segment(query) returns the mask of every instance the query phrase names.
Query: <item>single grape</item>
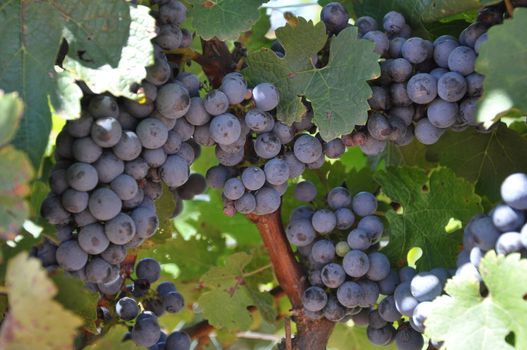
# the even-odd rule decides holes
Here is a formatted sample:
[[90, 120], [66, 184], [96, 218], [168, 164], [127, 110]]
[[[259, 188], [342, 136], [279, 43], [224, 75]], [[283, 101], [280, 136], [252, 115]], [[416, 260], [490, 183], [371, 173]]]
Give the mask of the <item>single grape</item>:
[[351, 316], [352, 319], [354, 323], [354, 325], [359, 326], [367, 326], [369, 323], [369, 316], [370, 310], [367, 308], [361, 308], [359, 312]]
[[95, 283], [108, 283], [113, 281], [118, 277], [118, 273], [116, 276], [112, 266], [102, 259], [98, 257], [94, 257], [86, 264], [85, 269], [86, 278], [88, 282]]
[[97, 284], [97, 287], [100, 293], [107, 296], [113, 296], [120, 292], [122, 284], [123, 284], [123, 278], [119, 278], [115, 280], [115, 281], [107, 283], [101, 283]]
[[402, 56], [402, 47], [405, 43], [406, 39], [402, 37], [395, 37], [390, 40], [389, 55], [393, 58], [401, 58]]
[[434, 49], [433, 56], [435, 61], [439, 67], [448, 68], [448, 59], [452, 51], [460, 45], [456, 40], [446, 39], [434, 45]]
[[128, 321], [135, 319], [139, 313], [140, 309], [137, 303], [134, 299], [127, 297], [123, 297], [117, 301], [115, 308], [116, 312], [120, 319]]
[[335, 263], [331, 263], [324, 266], [321, 271], [321, 278], [322, 282], [326, 287], [331, 288], [337, 288], [344, 283], [346, 278], [346, 274], [344, 270], [341, 265]]
[[318, 233], [323, 234], [327, 234], [331, 232], [336, 226], [336, 217], [334, 213], [330, 210], [326, 209], [318, 209], [313, 215], [311, 220], [313, 227]]
[[69, 271], [77, 271], [83, 268], [86, 264], [88, 260], [88, 255], [79, 245], [77, 241], [73, 240], [68, 240], [70, 241], [65, 241], [60, 244], [56, 251], [56, 259], [58, 263], [64, 270]]
[[237, 178], [231, 178], [225, 182], [224, 187], [223, 193], [225, 197], [231, 200], [236, 200], [240, 198], [241, 198], [245, 191], [245, 188], [241, 180]]
[[392, 129], [388, 121], [385, 116], [379, 113], [373, 113], [368, 119], [367, 124], [367, 128], [370, 135], [374, 138], [378, 140], [387, 140], [392, 132]]
[[440, 129], [435, 126], [427, 119], [422, 119], [417, 122], [414, 130], [416, 139], [421, 143], [426, 145], [430, 145], [436, 143], [442, 135], [444, 133], [444, 129]]
[[187, 14], [187, 9], [185, 5], [180, 1], [174, 0], [176, 1], [168, 1], [162, 6], [160, 6], [159, 21], [164, 24], [172, 24], [179, 25], [185, 21]]
[[281, 203], [280, 194], [273, 188], [268, 187], [264, 187], [255, 193], [256, 203], [255, 213], [258, 215], [264, 215], [272, 213], [279, 209]]
[[138, 207], [133, 210], [130, 216], [134, 222], [135, 226], [136, 235], [137, 237], [146, 238], [150, 237], [155, 234], [159, 224], [159, 220], [155, 212], [148, 208], [142, 207]]
[[254, 195], [250, 193], [246, 192], [240, 198], [235, 201], [234, 205], [237, 211], [243, 214], [248, 214], [253, 212], [256, 208], [256, 199]]
[[486, 216], [482, 216], [473, 221], [470, 226], [470, 231], [475, 244], [481, 249], [485, 251], [490, 250], [494, 248], [497, 240], [502, 233], [493, 225], [493, 221], [491, 217]]
[[344, 256], [342, 264], [344, 269], [349, 276], [357, 278], [363, 276], [367, 273], [370, 266], [368, 256], [363, 252], [359, 250], [352, 250]]
[[87, 192], [83, 192], [77, 191], [69, 187], [61, 196], [61, 202], [64, 209], [71, 213], [79, 213], [83, 211], [87, 208], [88, 204], [88, 200], [89, 196]]
[[399, 270], [399, 277], [401, 281], [402, 282], [411, 281], [411, 280], [417, 273], [417, 272], [414, 268], [407, 266], [405, 266]]
[[99, 220], [104, 221], [110, 220], [116, 216], [120, 212], [122, 207], [122, 203], [116, 193], [111, 190], [107, 188], [99, 188], [91, 193], [89, 200], [88, 207], [92, 215]]
[[340, 285], [340, 286], [337, 290], [337, 298], [340, 303], [344, 306], [348, 308], [352, 308], [358, 306], [363, 298], [364, 292], [362, 288], [358, 283], [350, 281], [346, 281]]
[[346, 148], [341, 138], [336, 138], [324, 144], [323, 148], [324, 154], [327, 158], [335, 159], [339, 158], [345, 153], [346, 149]]
[[430, 70], [430, 75], [431, 75], [438, 80], [445, 74], [449, 72], [449, 70], [445, 68], [437, 67], [439, 68], [434, 68], [431, 72]]
[[524, 248], [522, 241], [522, 237], [520, 233], [516, 232], [506, 232], [499, 237], [496, 243], [496, 247], [495, 249], [497, 254], [501, 254], [506, 255], [511, 253], [518, 252]]
[[124, 261], [124, 258], [125, 260], [127, 254], [127, 250], [124, 246], [115, 244], [110, 244], [107, 249], [103, 252], [101, 253], [101, 257], [107, 262], [112, 265], [117, 265]]
[[116, 145], [120, 139], [122, 131], [121, 125], [119, 123], [116, 118], [108, 117], [100, 118], [96, 120], [92, 123], [91, 130], [91, 137], [94, 142], [101, 147], [106, 147], [104, 148], [112, 147]]
[[136, 344], [140, 346], [149, 347], [155, 345], [160, 338], [161, 330], [156, 316], [152, 314], [147, 316], [142, 316], [146, 314], [144, 311], [137, 319], [135, 324], [132, 329], [131, 334], [131, 338]]
[[109, 183], [115, 179], [118, 176], [124, 172], [124, 162], [117, 157], [114, 153], [109, 151], [105, 151], [97, 161], [93, 165], [97, 171], [99, 182], [104, 183]]
[[340, 230], [344, 230], [348, 229], [352, 226], [355, 221], [355, 217], [353, 213], [350, 209], [346, 208], [340, 208], [335, 211], [335, 213], [337, 221], [336, 228]]
[[349, 15], [346, 9], [340, 3], [336, 2], [331, 2], [324, 6], [321, 12], [320, 19], [326, 26], [327, 31], [332, 34], [337, 34], [341, 31], [348, 25]]
[[460, 33], [459, 40], [460, 44], [463, 45], [474, 48], [475, 44], [479, 37], [487, 31], [487, 27], [481, 23], [476, 22], [471, 24]]
[[247, 85], [243, 75], [237, 72], [235, 72], [226, 74], [222, 80], [222, 83], [220, 89], [227, 97], [230, 105], [238, 104], [242, 102], [247, 92]]
[[488, 40], [488, 33], [483, 33], [476, 41], [474, 45], [474, 51], [477, 53], [479, 53], [482, 45]]
[[394, 338], [396, 332], [392, 325], [388, 325], [380, 329], [377, 329], [370, 327], [367, 328], [367, 336], [370, 341], [374, 344], [382, 346], [385, 346], [392, 342]]
[[391, 80], [397, 83], [402, 83], [406, 81], [411, 77], [413, 70], [412, 64], [407, 60], [403, 58], [397, 58], [390, 62], [389, 67], [388, 65], [388, 70]]
[[415, 75], [408, 81], [407, 88], [408, 97], [414, 102], [418, 104], [427, 104], [433, 101], [436, 97], [438, 93], [438, 82], [434, 77], [429, 74], [424, 73], [420, 73]]
[[389, 49], [390, 43], [388, 38], [386, 34], [380, 31], [375, 30], [367, 32], [363, 36], [363, 38], [371, 41], [375, 44], [374, 48], [374, 52], [375, 52], [382, 56], [386, 55]]
[[304, 172], [305, 168], [305, 164], [300, 161], [296, 157], [293, 152], [287, 152], [283, 155], [288, 165], [290, 172], [290, 179], [293, 179], [299, 176]]
[[149, 258], [145, 258], [140, 260], [137, 264], [135, 268], [137, 277], [141, 279], [145, 279], [151, 283], [153, 283], [159, 279], [161, 269], [159, 263], [155, 259]]
[[422, 335], [418, 332], [410, 327], [406, 326], [400, 326], [397, 331], [395, 336], [395, 340], [397, 347], [397, 349], [402, 350], [419, 350], [423, 348], [424, 344], [424, 340]]
[[[216, 188], [223, 188], [225, 183], [231, 175], [228, 168], [221, 165], [217, 165], [212, 167], [208, 169], [206, 175], [206, 180], [209, 187]], [[264, 174], [262, 170], [262, 175], [265, 182]], [[242, 182], [244, 177], [242, 173]]]
[[373, 252], [368, 255], [369, 265], [369, 269], [366, 275], [370, 280], [375, 281], [381, 281], [389, 275], [390, 271], [390, 264], [388, 258], [383, 254], [379, 252]]
[[273, 132], [278, 138], [282, 144], [286, 144], [290, 143], [293, 139], [295, 135], [295, 130], [290, 126], [278, 121], [277, 120], [274, 124], [273, 128]]
[[191, 344], [191, 339], [187, 333], [179, 331], [175, 331], [170, 334], [167, 338], [165, 344], [165, 350], [190, 350]]
[[294, 209], [291, 214], [289, 220], [292, 221], [300, 219], [309, 219], [309, 221], [314, 213], [314, 209], [312, 207], [308, 206], [299, 206]]
[[335, 187], [328, 192], [327, 199], [328, 205], [333, 209], [337, 209], [350, 206], [352, 201], [351, 195], [347, 189], [343, 187]]
[[241, 180], [245, 188], [249, 190], [254, 191], [262, 188], [265, 183], [266, 179], [265, 172], [261, 168], [254, 166], [246, 168], [243, 172], [242, 171]]
[[246, 113], [245, 118], [245, 122], [249, 128], [257, 133], [268, 132], [272, 131], [274, 127], [274, 120], [272, 116], [267, 112], [262, 111], [258, 109], [251, 109]]
[[452, 51], [448, 58], [448, 67], [452, 72], [456, 72], [462, 74], [460, 75], [466, 76], [474, 72], [476, 58], [476, 54], [472, 48], [465, 46], [459, 46]]
[[386, 33], [391, 34], [395, 34], [400, 32], [406, 23], [404, 16], [398, 12], [394, 11], [390, 11], [384, 16], [383, 21], [383, 26]]
[[112, 149], [114, 154], [120, 159], [124, 161], [130, 161], [137, 158], [141, 153], [142, 149], [142, 145], [137, 135], [132, 131], [123, 131], [118, 143]]
[[97, 219], [91, 215], [91, 214], [88, 209], [85, 209], [85, 210], [81, 212], [74, 215], [74, 220], [77, 226], [81, 227], [84, 226], [97, 222]]
[[100, 254], [108, 248], [110, 242], [105, 234], [104, 227], [98, 223], [94, 223], [81, 228], [78, 234], [78, 242], [80, 247], [89, 254], [94, 255]]
[[377, 155], [383, 152], [386, 147], [386, 141], [384, 141], [378, 140], [370, 136], [369, 136], [364, 143], [363, 143], [359, 145], [362, 152], [366, 155], [371, 155], [369, 156]]
[[244, 160], [245, 154], [244, 150], [242, 148], [240, 151], [236, 152], [228, 152], [224, 151], [221, 147], [216, 147], [215, 152], [216, 157], [218, 160], [220, 164], [228, 167], [232, 167], [240, 163]]
[[525, 216], [523, 212], [510, 207], [509, 205], [501, 204], [494, 208], [491, 215], [493, 222], [494, 226], [502, 232], [515, 231], [519, 230], [525, 222]]
[[335, 255], [335, 247], [331, 241], [326, 239], [321, 240], [317, 241], [313, 244], [311, 251], [311, 256], [314, 261], [321, 264], [326, 264], [330, 262], [334, 259]]
[[305, 202], [309, 202], [313, 201], [316, 197], [317, 193], [317, 190], [314, 184], [310, 181], [303, 181], [299, 183], [298, 183], [295, 188], [294, 195], [297, 200]]
[[273, 84], [267, 83], [261, 83], [254, 87], [252, 92], [254, 101], [257, 108], [263, 111], [270, 111], [277, 107], [280, 100], [279, 93], [277, 89]]
[[362, 218], [358, 223], [357, 228], [363, 229], [369, 234], [371, 244], [375, 243], [379, 241], [384, 231], [384, 225], [378, 216], [370, 215]]
[[193, 135], [195, 130], [195, 126], [187, 122], [188, 121], [184, 118], [178, 118], [174, 127], [173, 128], [174, 131], [178, 133], [182, 141], [187, 141], [191, 139]]
[[189, 165], [184, 159], [177, 155], [172, 155], [167, 158], [164, 164], [160, 168], [160, 175], [163, 181], [170, 187], [178, 187], [184, 184], [188, 180], [189, 174]]
[[109, 117], [117, 117], [119, 112], [119, 108], [117, 103], [113, 97], [105, 95], [94, 95], [90, 100], [88, 106], [88, 111], [95, 119]]
[[503, 182], [501, 186], [501, 196], [505, 203], [512, 207], [519, 210], [527, 210], [527, 175], [522, 173], [514, 173], [516, 174], [509, 175]]
[[428, 119], [432, 125], [438, 128], [447, 128], [451, 126], [456, 122], [456, 118], [458, 114], [458, 103], [448, 102], [443, 100], [437, 97], [428, 107], [427, 111]]
[[265, 163], [264, 170], [267, 182], [273, 185], [280, 185], [287, 182], [289, 178], [289, 168], [286, 161], [280, 158], [274, 158]]
[[[156, 58], [153, 65], [146, 67], [147, 74], [145, 78], [147, 81], [157, 86], [160, 86], [166, 83], [170, 78], [172, 74], [171, 68], [166, 58], [166, 57], [161, 58], [157, 57]], [[159, 98], [159, 91], [158, 96]]]
[[378, 86], [373, 86], [371, 87], [372, 91], [372, 97], [369, 98], [368, 101], [370, 108], [374, 110], [385, 110], [389, 108], [389, 95], [385, 88]]
[[136, 180], [141, 180], [146, 177], [147, 174], [149, 169], [148, 163], [143, 159], [143, 158], [139, 157], [131, 161], [126, 162], [125, 165], [125, 174], [129, 175], [135, 179]]
[[190, 107], [190, 96], [187, 90], [179, 83], [170, 83], [162, 86], [158, 91], [158, 95], [156, 101], [156, 108], [158, 112], [162, 114], [165, 118], [172, 119], [180, 118], [186, 114]]
[[430, 51], [431, 49], [427, 41], [421, 38], [416, 37], [412, 37], [405, 41], [401, 49], [402, 55], [406, 60], [413, 64], [423, 63], [430, 55]]
[[210, 115], [217, 116], [223, 114], [227, 112], [229, 106], [229, 102], [228, 98], [222, 91], [218, 90], [212, 90], [204, 97], [204, 105], [205, 109]]
[[156, 149], [163, 146], [166, 142], [168, 138], [168, 129], [160, 120], [153, 118], [146, 118], [139, 123], [136, 130], [137, 135], [143, 147], [150, 149]]
[[392, 105], [397, 106], [408, 106], [412, 105], [413, 101], [410, 99], [407, 88], [407, 84], [405, 83], [395, 83], [390, 86], [390, 93], [391, 101]]
[[352, 249], [364, 250], [368, 249], [371, 245], [370, 238], [370, 236], [367, 231], [364, 230], [360, 228], [355, 228], [348, 234], [347, 241], [348, 246]]
[[359, 34], [360, 36], [364, 36], [368, 32], [377, 30], [378, 26], [376, 21], [373, 17], [367, 16], [362, 16], [357, 19], [355, 24], [358, 28]]
[[150, 168], [155, 168], [159, 167], [164, 164], [167, 158], [167, 154], [166, 153], [162, 147], [155, 149], [144, 149], [142, 153], [142, 157], [146, 162]]
[[134, 236], [136, 232], [136, 228], [134, 220], [128, 215], [120, 212], [117, 216], [107, 222], [104, 227], [104, 231], [106, 235], [111, 242], [115, 244], [122, 245], [127, 243], [131, 241]]
[[66, 178], [69, 185], [74, 189], [81, 192], [93, 190], [96, 186], [98, 182], [98, 177], [96, 169], [92, 165], [84, 163], [75, 163], [66, 170]]
[[345, 318], [346, 314], [347, 313], [345, 308], [339, 303], [337, 298], [333, 295], [329, 295], [328, 300], [326, 305], [322, 311], [324, 315], [325, 318], [333, 322], [337, 322]]
[[134, 178], [126, 174], [121, 174], [112, 181], [110, 185], [111, 188], [117, 195], [121, 200], [129, 200], [135, 197], [139, 189], [137, 182]]
[[51, 172], [49, 181], [51, 189], [52, 192], [58, 195], [62, 194], [69, 187], [68, 184], [66, 177], [66, 170], [64, 169], [58, 169]]
[[313, 242], [316, 236], [316, 233], [311, 222], [311, 218], [292, 218], [286, 228], [286, 234], [290, 242], [295, 245], [299, 247], [303, 247], [307, 246]]
[[257, 155], [261, 158], [265, 159], [269, 159], [273, 158], [278, 155], [282, 147], [280, 141], [277, 136], [273, 133], [261, 133], [256, 139], [254, 143], [254, 148]]
[[374, 195], [368, 192], [358, 192], [354, 197], [352, 203], [352, 208], [355, 213], [360, 216], [367, 216], [375, 213], [377, 209], [377, 200]]
[[94, 118], [86, 111], [81, 111], [81, 118], [73, 120], [69, 120], [63, 128], [72, 136], [76, 138], [80, 138], [88, 136], [90, 134], [91, 128]]
[[325, 307], [327, 303], [328, 297], [326, 293], [321, 287], [311, 286], [304, 291], [302, 297], [302, 303], [305, 309], [315, 312], [321, 310]]
[[415, 275], [411, 281], [411, 292], [414, 297], [420, 302], [427, 301], [431, 301], [441, 294], [442, 290], [442, 285], [441, 281], [438, 277], [433, 274], [426, 272], [422, 272]]
[[162, 296], [162, 300], [163, 306], [166, 311], [170, 313], [176, 313], [182, 310], [185, 304], [183, 296], [178, 292], [176, 291], [171, 291]]

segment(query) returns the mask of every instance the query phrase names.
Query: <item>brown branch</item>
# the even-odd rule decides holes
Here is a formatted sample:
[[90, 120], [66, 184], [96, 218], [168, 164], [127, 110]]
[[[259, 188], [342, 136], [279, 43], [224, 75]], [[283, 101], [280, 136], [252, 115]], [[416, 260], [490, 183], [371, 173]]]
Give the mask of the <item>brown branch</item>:
[[293, 306], [293, 319], [297, 325], [297, 333], [294, 339], [293, 349], [301, 350], [305, 349], [316, 350], [326, 350], [328, 339], [332, 332], [335, 324], [323, 318], [320, 320], [312, 320], [307, 318], [303, 313], [302, 300], [302, 295], [307, 285], [306, 277], [295, 257], [285, 234], [279, 210], [271, 214], [260, 216], [250, 214], [248, 217], [257, 226], [271, 261], [275, 275], [280, 285], [289, 298]]
[[512, 18], [514, 8], [512, 3], [511, 0], [504, 0], [504, 2], [508, 15]]

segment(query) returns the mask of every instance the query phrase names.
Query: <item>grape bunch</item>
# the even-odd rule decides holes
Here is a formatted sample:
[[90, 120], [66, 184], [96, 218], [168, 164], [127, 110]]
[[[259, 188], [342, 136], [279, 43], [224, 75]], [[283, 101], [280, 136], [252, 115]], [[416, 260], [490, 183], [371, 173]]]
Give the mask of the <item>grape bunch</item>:
[[[381, 76], [370, 83], [373, 94], [369, 100], [370, 110], [366, 126], [357, 128], [357, 139], [363, 152], [368, 155], [375, 155], [381, 153], [389, 141], [402, 146], [409, 144], [415, 138], [421, 143], [428, 145], [435, 144], [447, 129], [461, 131], [470, 125], [484, 131], [477, 121], [476, 112], [476, 102], [483, 92], [483, 76], [475, 72], [475, 63], [480, 47], [487, 39], [487, 29], [493, 22], [476, 22], [467, 27], [458, 38], [448, 35], [439, 36], [434, 42], [418, 37], [412, 36], [411, 28], [400, 13], [392, 11], [385, 15], [381, 29], [374, 18], [367, 16], [359, 17], [356, 22], [360, 37], [372, 41], [375, 45], [374, 49], [381, 57]], [[349, 17], [344, 7], [337, 3], [330, 3], [323, 8], [321, 17], [330, 33], [335, 34], [347, 26]]]
[[[498, 254], [505, 255], [513, 253], [520, 253], [523, 257], [527, 252], [527, 174], [515, 173], [506, 178], [501, 187], [501, 194], [503, 202], [492, 209], [488, 215], [475, 215], [465, 228], [463, 241], [464, 249], [458, 256], [456, 269], [435, 268], [427, 272], [418, 272], [410, 267], [405, 267], [396, 272], [392, 270], [390, 280], [390, 288], [386, 291], [388, 296], [379, 303], [376, 310], [370, 311], [368, 319], [364, 316], [363, 323], [368, 325], [367, 335], [370, 340], [377, 345], [385, 345], [395, 338], [398, 349], [404, 350], [421, 349], [424, 343], [422, 334], [425, 328], [425, 321], [430, 313], [432, 301], [443, 293], [446, 282], [450, 277], [457, 276], [464, 279], [472, 279], [480, 282], [480, 292], [483, 298], [489, 295], [479, 271], [479, 264], [484, 255], [489, 251], [494, 251]], [[407, 317], [409, 321], [400, 323], [396, 331], [393, 326], [393, 322], [401, 322], [401, 316]], [[436, 347], [441, 347], [440, 343], [431, 339], [431, 344]]]
[[[375, 304], [380, 294], [387, 294], [386, 285], [390, 283], [391, 275], [390, 263], [387, 257], [379, 251], [379, 243], [384, 231], [384, 224], [376, 214], [378, 204], [375, 196], [368, 192], [359, 192], [354, 196], [344, 187], [335, 187], [328, 192], [326, 201], [329, 208], [314, 208], [310, 206], [299, 206], [292, 213], [285, 231], [290, 242], [297, 246], [308, 269], [308, 279], [311, 286], [305, 290], [303, 297], [304, 311], [308, 317], [316, 319], [324, 317], [333, 322], [346, 321], [351, 317], [358, 314], [364, 309], [369, 309]], [[310, 181], [304, 181], [299, 183], [295, 189], [295, 198], [305, 202], [312, 202], [316, 196], [316, 188]]]
[[[123, 98], [118, 99], [108, 94], [96, 95], [83, 86], [85, 95], [82, 101], [82, 114], [79, 119], [68, 121], [57, 138], [55, 153], [56, 164], [49, 177], [51, 192], [41, 205], [41, 216], [57, 228], [58, 247], [46, 240], [44, 266], [52, 268], [57, 265], [81, 278], [88, 283], [101, 286], [118, 280], [119, 266], [126, 256], [128, 249], [138, 247], [148, 238], [155, 234], [159, 223], [154, 202], [160, 197], [164, 182], [175, 195], [181, 210], [181, 199], [189, 199], [205, 190], [205, 178], [198, 174], [190, 174], [190, 166], [200, 154], [200, 147], [191, 139], [193, 127], [182, 117], [191, 111], [191, 97], [197, 95], [201, 84], [196, 76], [185, 72], [178, 72], [177, 67], [169, 64], [163, 51], [182, 45], [168, 47], [160, 43], [165, 32], [162, 30], [154, 40], [155, 64], [146, 68], [147, 76], [142, 83], [132, 88], [145, 98], [141, 103]], [[172, 27], [170, 35], [182, 36], [178, 26], [184, 19], [187, 11], [180, 1], [162, 1], [157, 16], [159, 25]]]
[[[288, 180], [300, 176], [306, 168], [313, 169], [319, 168], [325, 163], [325, 157], [337, 158], [345, 152], [346, 146], [340, 138], [325, 142], [320, 138], [312, 122], [312, 112], [308, 111], [301, 120], [289, 126], [278, 120], [274, 114], [280, 98], [277, 88], [269, 83], [260, 83], [251, 90], [247, 90], [247, 85], [242, 75], [238, 73], [230, 73], [225, 76], [219, 89], [208, 92], [204, 102], [204, 110], [213, 115], [209, 123], [195, 130], [194, 139], [198, 144], [210, 146], [215, 145], [219, 164], [209, 169], [206, 175], [207, 184], [213, 188], [222, 189], [226, 215], [232, 215], [236, 213], [264, 215], [276, 211], [281, 203], [281, 197], [287, 189]], [[229, 103], [234, 109], [234, 105], [243, 101], [245, 95], [251, 98], [243, 103], [244, 115], [240, 117], [228, 112]]]

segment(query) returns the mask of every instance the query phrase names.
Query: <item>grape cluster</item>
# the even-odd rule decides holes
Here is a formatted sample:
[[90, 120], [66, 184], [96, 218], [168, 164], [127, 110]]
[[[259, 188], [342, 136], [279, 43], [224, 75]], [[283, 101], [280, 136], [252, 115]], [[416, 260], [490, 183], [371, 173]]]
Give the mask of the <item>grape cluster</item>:
[[117, 296], [115, 300], [115, 314], [120, 321], [129, 326], [130, 330], [124, 339], [130, 339], [138, 345], [147, 347], [151, 350], [190, 350], [191, 340], [187, 333], [175, 331], [168, 335], [162, 331], [157, 319], [166, 312], [171, 313], [176, 313], [182, 310], [184, 306], [184, 299], [172, 282], [165, 281], [158, 284], [154, 291], [150, 287], [160, 278], [160, 265], [155, 259], [145, 258], [137, 263], [135, 270], [137, 278], [121, 292], [122, 283], [115, 283], [104, 291], [106, 295]]
[[[464, 30], [457, 39], [448, 35], [439, 36], [434, 42], [417, 37], [412, 37], [411, 29], [401, 13], [391, 11], [385, 15], [381, 29], [374, 18], [367, 16], [358, 18], [356, 22], [360, 37], [375, 42], [375, 52], [381, 55], [381, 77], [371, 82], [373, 96], [369, 99], [370, 111], [366, 126], [358, 129], [356, 139], [365, 154], [374, 155], [381, 153], [389, 140], [400, 146], [409, 144], [415, 138], [421, 143], [428, 145], [436, 143], [447, 128], [460, 132], [469, 126], [474, 126], [483, 131], [476, 119], [476, 101], [482, 95], [484, 77], [473, 70], [480, 47], [487, 39], [489, 21], [473, 23]], [[332, 35], [346, 27], [349, 17], [344, 7], [337, 3], [330, 3], [323, 8], [321, 18]]]
[[[216, 155], [220, 164], [209, 169], [205, 175], [209, 187], [223, 189], [224, 209], [225, 214], [232, 215], [236, 213], [264, 215], [276, 211], [281, 203], [281, 197], [287, 189], [288, 180], [300, 176], [306, 168], [315, 169], [324, 165], [325, 157], [337, 158], [344, 152], [346, 147], [343, 141], [338, 138], [326, 143], [318, 135], [312, 121], [312, 112], [308, 111], [301, 120], [289, 126], [279, 121], [274, 114], [280, 98], [277, 88], [269, 83], [262, 83], [249, 90], [243, 76], [238, 73], [230, 73], [225, 76], [219, 89], [209, 92], [205, 98], [203, 109], [214, 116], [203, 128], [195, 129], [194, 138], [198, 144], [216, 146]], [[243, 103], [244, 115], [240, 118], [228, 112], [228, 108], [243, 101], [245, 95], [252, 99]]]
[[132, 88], [145, 97], [142, 103], [122, 98], [118, 100], [109, 94], [95, 95], [85, 87], [85, 95], [82, 102], [83, 109], [80, 119], [69, 121], [57, 137], [55, 155], [56, 164], [49, 178], [51, 192], [41, 205], [41, 215], [51, 224], [56, 226], [58, 243], [56, 248], [48, 240], [38, 249], [46, 252], [45, 266], [52, 267], [58, 265], [100, 288], [119, 279], [119, 265], [126, 256], [128, 249], [137, 247], [156, 232], [159, 223], [154, 202], [161, 196], [163, 182], [173, 191], [181, 209], [181, 199], [188, 199], [204, 191], [206, 186], [204, 177], [198, 174], [190, 174], [190, 167], [200, 152], [200, 146], [191, 140], [193, 127], [182, 116], [191, 114], [191, 97], [197, 94], [201, 84], [196, 76], [183, 72], [177, 72], [177, 67], [171, 67], [162, 51], [187, 44], [179, 42], [175, 47], [161, 44], [163, 36], [182, 36], [178, 26], [185, 18], [186, 10], [180, 1], [162, 1], [157, 16], [159, 26], [172, 28], [170, 33], [162, 29], [154, 40], [155, 54], [155, 64], [146, 68], [147, 74], [144, 82]]
[[[306, 316], [317, 319], [324, 317], [332, 321], [346, 321], [351, 317], [358, 314], [364, 309], [368, 309], [375, 304], [380, 294], [387, 294], [385, 285], [391, 277], [390, 263], [386, 256], [377, 250], [384, 230], [384, 224], [375, 214], [378, 204], [375, 196], [368, 192], [360, 192], [353, 196], [345, 187], [335, 187], [327, 193], [326, 201], [329, 208], [314, 208], [310, 206], [300, 206], [293, 211], [285, 231], [290, 242], [297, 246], [307, 265], [310, 287], [305, 290], [303, 297], [303, 304]], [[316, 198], [316, 188], [310, 181], [304, 181], [299, 183], [295, 189], [295, 196], [298, 200], [310, 202]]]
[[[425, 328], [425, 322], [431, 310], [432, 301], [443, 293], [447, 279], [453, 276], [480, 281], [480, 290], [482, 297], [486, 296], [488, 292], [482, 280], [479, 270], [479, 265], [482, 258], [488, 251], [494, 251], [498, 254], [506, 255], [513, 253], [521, 253], [523, 257], [527, 252], [527, 174], [517, 173], [506, 178], [501, 187], [501, 194], [503, 202], [492, 209], [488, 215], [475, 215], [465, 228], [463, 241], [464, 249], [458, 256], [456, 269], [435, 268], [430, 271], [417, 273], [412, 267], [401, 268], [398, 273], [392, 271], [390, 281], [390, 292], [387, 297], [381, 301], [375, 311], [370, 311], [367, 332], [369, 338], [374, 344], [383, 345], [395, 338], [398, 349], [421, 349], [424, 343], [422, 334]], [[396, 330], [391, 323], [400, 321], [402, 316], [408, 317], [409, 321]], [[436, 347], [442, 345], [432, 339], [431, 343]], [[399, 335], [403, 326], [404, 335]], [[385, 322], [376, 323], [379, 318]]]

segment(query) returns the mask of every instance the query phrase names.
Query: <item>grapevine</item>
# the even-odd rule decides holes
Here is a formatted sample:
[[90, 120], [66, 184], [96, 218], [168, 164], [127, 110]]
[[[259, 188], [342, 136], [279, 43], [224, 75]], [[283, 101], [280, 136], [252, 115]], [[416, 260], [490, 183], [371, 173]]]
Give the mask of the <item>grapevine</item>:
[[523, 349], [527, 347], [527, 259], [527, 139], [525, 94], [527, 2], [518, 0], [479, 2], [444, 2], [322, 1], [293, 5], [274, 0], [170, 0], [85, 2], [77, 0], [60, 4], [48, 2], [7, 2], [0, 12], [0, 51], [5, 59], [0, 72], [0, 349], [132, 349], [168, 350], [272, 348], [291, 350], [354, 349]]

